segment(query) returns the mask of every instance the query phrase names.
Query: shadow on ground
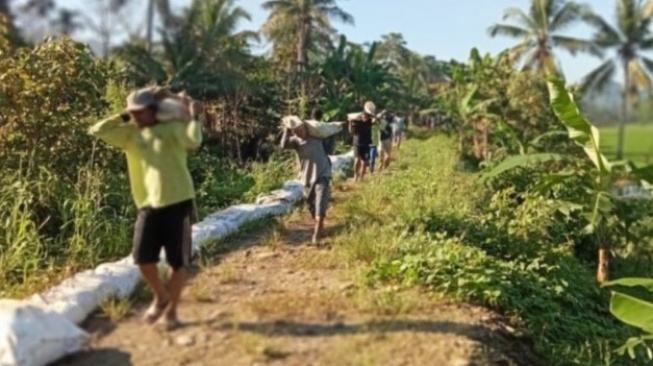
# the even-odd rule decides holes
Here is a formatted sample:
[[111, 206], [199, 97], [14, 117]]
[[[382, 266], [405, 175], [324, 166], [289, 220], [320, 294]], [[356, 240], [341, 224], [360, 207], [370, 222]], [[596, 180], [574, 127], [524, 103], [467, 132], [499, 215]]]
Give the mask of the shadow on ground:
[[381, 332], [402, 332], [407, 331], [414, 332], [437, 333], [452, 333], [467, 336], [474, 333], [486, 330], [485, 327], [445, 321], [411, 321], [407, 320], [385, 321], [373, 321], [357, 324], [351, 324], [337, 323], [332, 325], [304, 323], [282, 320], [272, 322], [242, 322], [230, 323], [222, 325], [221, 329], [225, 330], [236, 329], [271, 336], [334, 336]]
[[313, 323], [305, 323], [282, 320], [271, 322], [236, 322], [226, 323], [218, 328], [224, 331], [234, 329], [271, 337], [322, 337], [343, 336], [376, 333], [409, 332], [418, 333], [435, 333], [457, 335], [465, 337], [480, 345], [473, 357], [475, 364], [492, 365], [540, 366], [542, 364], [538, 357], [532, 353], [532, 345], [529, 339], [512, 336], [499, 329], [493, 329], [484, 325], [475, 325], [446, 321], [412, 320], [394, 320], [372, 321], [355, 324], [336, 323], [329, 325]]
[[96, 366], [130, 366], [134, 365], [130, 354], [116, 349], [95, 349], [82, 352], [67, 357], [50, 365], [51, 366], [65, 366], [78, 364], [78, 360], [84, 360], [85, 364]]

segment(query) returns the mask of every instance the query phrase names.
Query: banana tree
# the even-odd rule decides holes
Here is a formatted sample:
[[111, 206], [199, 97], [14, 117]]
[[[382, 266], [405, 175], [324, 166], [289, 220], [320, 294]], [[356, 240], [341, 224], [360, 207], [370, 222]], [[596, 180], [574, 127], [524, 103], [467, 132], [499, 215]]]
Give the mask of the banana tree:
[[458, 107], [458, 112], [461, 118], [461, 123], [459, 123], [459, 152], [463, 153], [465, 142], [471, 137], [474, 157], [479, 160], [486, 160], [488, 156], [489, 128], [489, 123], [499, 117], [490, 111], [490, 107], [497, 100], [493, 98], [483, 99], [477, 86], [472, 84], [467, 92], [460, 101]]
[[[583, 149], [588, 160], [579, 169], [544, 175], [538, 189], [545, 191], [554, 184], [563, 183], [571, 178], [586, 177], [581, 180], [585, 184], [583, 191], [588, 193], [573, 202], [567, 202], [559, 201], [561, 212], [579, 211], [587, 224], [585, 228], [586, 233], [595, 235], [598, 243], [598, 255], [597, 282], [604, 283], [608, 278], [609, 256], [610, 246], [608, 242], [608, 220], [616, 215], [615, 202], [619, 198], [614, 195], [612, 190], [616, 176], [616, 167], [626, 168], [631, 178], [653, 183], [653, 166], [637, 168], [629, 164], [610, 163], [601, 150], [599, 134], [599, 130], [581, 115], [571, 93], [567, 91], [564, 82], [556, 77], [548, 80], [550, 104], [556, 115], [566, 128], [570, 139]], [[482, 179], [492, 178], [508, 170], [536, 163], [544, 163], [563, 160], [572, 161], [577, 161], [575, 156], [553, 153], [532, 154], [511, 156], [482, 176]]]
[[309, 68], [313, 68], [312, 72], [318, 76], [318, 89], [320, 97], [320, 101], [325, 111], [325, 117], [328, 119], [344, 116], [354, 104], [355, 100], [354, 94], [351, 90], [351, 82], [347, 76], [351, 73], [351, 67], [353, 54], [348, 46], [347, 40], [345, 36], [341, 36], [337, 47], [331, 52], [326, 57], [323, 61], [317, 64], [309, 64]]
[[472, 139], [472, 148], [474, 157], [479, 160], [484, 160], [488, 158], [489, 133], [492, 122], [499, 118], [496, 106], [499, 99], [490, 86], [485, 82], [491, 80], [493, 75], [494, 61], [488, 54], [483, 58], [475, 47], [470, 53], [468, 64], [464, 66], [457, 65], [453, 69], [453, 78], [455, 86], [452, 95], [455, 101], [454, 105], [455, 114], [458, 118], [459, 152], [465, 154], [466, 141]]
[[118, 58], [125, 66], [126, 78], [139, 84], [152, 82], [168, 85], [175, 89], [183, 89], [196, 96], [216, 97], [235, 90], [240, 87], [244, 79], [239, 69], [250, 60], [247, 50], [246, 42], [255, 36], [250, 32], [235, 32], [240, 21], [249, 19], [249, 14], [239, 7], [235, 6], [233, 0], [194, 0], [182, 16], [176, 19], [176, 25], [161, 30], [161, 49], [151, 54], [144, 45], [128, 44], [115, 51]]
[[351, 68], [350, 81], [358, 103], [362, 105], [367, 100], [374, 100], [377, 105], [386, 105], [389, 100], [388, 96], [398, 88], [398, 80], [390, 71], [389, 66], [374, 61], [377, 48], [377, 44], [375, 41], [366, 52], [362, 50], [352, 49], [353, 54]]
[[314, 67], [319, 78], [319, 93], [322, 97], [321, 102], [327, 112], [328, 117], [343, 116], [353, 108], [361, 108], [363, 103], [367, 100], [372, 100], [378, 105], [386, 105], [392, 99], [393, 93], [398, 87], [398, 81], [392, 74], [387, 65], [383, 65], [375, 61], [376, 44], [372, 44], [367, 51], [350, 45], [344, 36], [341, 36], [339, 46], [327, 56], [323, 62]]
[[[621, 356], [627, 352], [632, 359], [636, 358], [635, 348], [642, 346], [646, 351], [649, 359], [653, 359], [653, 350], [647, 343], [653, 342], [653, 303], [625, 293], [617, 291], [611, 291], [610, 312], [618, 319], [624, 323], [642, 330], [645, 334], [641, 336], [628, 339], [624, 345], [616, 350]], [[633, 287], [642, 287], [653, 293], [653, 279], [647, 278], [623, 278], [605, 283], [602, 287], [612, 287], [616, 286]]]

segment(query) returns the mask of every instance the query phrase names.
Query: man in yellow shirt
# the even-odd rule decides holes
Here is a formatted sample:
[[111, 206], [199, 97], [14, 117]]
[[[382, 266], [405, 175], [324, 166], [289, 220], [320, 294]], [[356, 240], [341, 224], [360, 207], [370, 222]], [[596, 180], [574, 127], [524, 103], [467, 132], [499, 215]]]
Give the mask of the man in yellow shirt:
[[[177, 120], [162, 122], [157, 120], [158, 101], [153, 89], [141, 89], [130, 94], [127, 99], [127, 108], [123, 113], [109, 118], [91, 127], [90, 134], [124, 151], [126, 155], [132, 195], [139, 210], [136, 222], [133, 243], [133, 258], [154, 295], [154, 300], [144, 316], [145, 322], [154, 323], [165, 314], [160, 323], [168, 330], [178, 327], [177, 307], [186, 277], [185, 269], [189, 264], [191, 252], [190, 218], [195, 194], [193, 183], [187, 164], [187, 152], [200, 146], [202, 138], [198, 116], [202, 111], [201, 103], [184, 98], [183, 111]], [[166, 259], [173, 271], [167, 287], [160, 281], [157, 265], [162, 247], [165, 251]]]

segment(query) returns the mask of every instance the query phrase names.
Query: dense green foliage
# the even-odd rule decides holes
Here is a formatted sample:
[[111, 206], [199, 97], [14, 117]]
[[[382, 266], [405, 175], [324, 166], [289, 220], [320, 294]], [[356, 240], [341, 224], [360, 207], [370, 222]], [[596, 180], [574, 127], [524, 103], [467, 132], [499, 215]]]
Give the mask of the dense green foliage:
[[389, 282], [405, 286], [420, 286], [494, 308], [506, 316], [534, 342], [537, 351], [546, 365], [628, 365], [630, 361], [611, 353], [627, 338], [635, 333], [611, 317], [608, 308], [608, 296], [595, 283], [591, 266], [576, 255], [575, 238], [568, 234], [577, 231], [577, 224], [555, 213], [557, 208], [550, 200], [532, 194], [520, 202], [514, 198], [514, 189], [490, 193], [478, 185], [478, 173], [457, 170], [457, 156], [455, 144], [451, 139], [420, 134], [407, 143], [399, 164], [391, 177], [370, 184], [370, 188], [346, 205], [353, 230], [341, 239], [353, 266], [368, 265], [367, 277], [371, 286]]
[[[3, 165], [0, 194], [0, 297], [18, 295], [45, 287], [63, 275], [128, 254], [134, 213], [122, 154], [88, 137], [87, 127], [99, 119], [122, 110], [127, 93], [132, 89], [154, 83], [185, 91], [208, 106], [203, 119], [205, 142], [189, 161], [201, 215], [276, 188], [294, 173], [295, 159], [277, 148], [280, 116], [291, 114], [306, 116], [312, 107], [322, 106], [329, 120], [342, 120], [367, 100], [405, 115], [413, 126], [434, 120], [440, 135], [412, 134], [392, 175], [370, 183], [371, 189], [347, 203], [349, 224], [360, 228], [341, 237], [353, 264], [365, 263], [370, 286], [389, 282], [428, 289], [492, 307], [526, 330], [540, 356], [552, 365], [629, 365], [630, 359], [612, 352], [632, 335], [629, 345], [651, 342], [649, 336], [618, 322], [612, 315], [650, 334], [650, 326], [633, 320], [640, 310], [627, 304], [651, 297], [646, 291], [614, 296], [611, 309], [607, 292], [595, 284], [593, 270], [599, 264], [599, 280], [605, 280], [609, 257], [612, 278], [653, 276], [653, 200], [624, 196], [623, 188], [641, 188], [653, 180], [653, 169], [606, 158], [620, 154], [619, 137], [606, 130], [611, 142], [602, 142], [595, 126], [578, 109], [572, 97], [586, 88], [569, 91], [561, 80], [547, 83], [546, 73], [560, 72], [554, 65], [554, 48], [595, 53], [624, 46], [615, 58], [590, 75], [583, 86], [599, 87], [611, 79], [617, 66], [628, 66], [623, 115], [637, 94], [650, 86], [651, 61], [643, 54], [653, 43], [649, 28], [653, 1], [619, 0], [616, 29], [584, 7], [565, 0], [533, 0], [528, 15], [515, 8], [507, 12], [524, 27], [495, 26], [490, 33], [526, 36], [525, 42], [499, 56], [483, 55], [475, 48], [466, 62], [445, 62], [411, 51], [400, 33], [385, 34], [380, 41], [363, 45], [350, 42], [333, 28], [331, 20], [354, 21], [334, 0], [279, 0], [264, 3], [270, 14], [260, 33], [236, 30], [250, 15], [233, 0], [194, 0], [180, 13], [171, 12], [168, 1], [156, 1], [162, 26], [156, 37], [134, 37], [111, 49], [106, 29], [101, 30], [103, 58], [97, 58], [87, 47], [65, 36], [31, 44], [22, 40], [6, 1], [0, 1], [0, 154]], [[583, 19], [599, 30], [593, 42], [562, 36], [556, 32]], [[262, 35], [273, 43], [271, 56], [256, 56], [249, 47]], [[28, 10], [49, 21], [54, 2], [32, 2]], [[74, 16], [54, 21], [62, 36], [75, 33]], [[350, 135], [340, 134], [338, 152], [349, 149]], [[513, 67], [531, 49], [526, 70]], [[627, 153], [642, 148], [635, 142], [624, 146]], [[121, 1], [111, 12], [115, 17], [128, 1]], [[643, 357], [647, 348], [638, 346], [632, 356]]]
[[[205, 142], [199, 151], [191, 156], [189, 164], [197, 188], [198, 206], [202, 215], [242, 200], [253, 201], [258, 194], [271, 191], [293, 175], [295, 159], [277, 148], [280, 117], [285, 114], [306, 115], [310, 108], [319, 105], [327, 111], [329, 119], [344, 120], [346, 113], [360, 109], [364, 101], [372, 99], [380, 106], [400, 107], [408, 104], [401, 97], [403, 83], [396, 75], [410, 73], [400, 67], [393, 70], [377, 57], [377, 45], [363, 46], [352, 44], [344, 38], [322, 40], [319, 55], [309, 37], [304, 70], [287, 69], [284, 60], [253, 55], [247, 42], [258, 37], [256, 32], [236, 32], [239, 22], [249, 19], [249, 14], [230, 0], [194, 0], [181, 14], [172, 13], [166, 5], [156, 8], [166, 26], [150, 50], [147, 43], [136, 39], [114, 48], [105, 58], [96, 58], [87, 47], [65, 36], [26, 46], [15, 40], [15, 28], [3, 4], [0, 34], [0, 111], [0, 158], [3, 162], [0, 193], [0, 222], [0, 297], [36, 290], [66, 274], [98, 263], [128, 255], [134, 212], [122, 154], [87, 135], [87, 128], [99, 119], [122, 110], [129, 89], [152, 84], [166, 85], [175, 91], [183, 90], [206, 104], [207, 112], [203, 118]], [[426, 59], [409, 52], [414, 61], [414, 75], [437, 72], [420, 65]], [[49, 8], [28, 8], [39, 16], [49, 17]], [[308, 27], [330, 27], [321, 19], [321, 23], [309, 22]], [[343, 133], [338, 151], [350, 141]], [[411, 97], [409, 104], [418, 105], [421, 101]], [[317, 7], [314, 14], [330, 10]]]
[[[33, 48], [13, 49], [6, 46], [0, 59], [0, 74], [3, 80], [0, 107], [4, 112], [0, 118], [0, 158], [3, 162], [0, 221], [4, 222], [0, 230], [0, 293], [14, 289], [20, 292], [42, 286], [42, 282], [81, 267], [127, 255], [130, 247], [129, 239], [134, 212], [126, 176], [126, 164], [121, 154], [86, 135], [87, 126], [106, 115], [123, 109], [127, 89], [110, 63], [92, 58], [87, 48], [68, 39], [42, 43]], [[210, 142], [191, 158], [190, 165], [198, 190], [198, 203], [202, 212], [212, 211], [242, 199], [252, 200], [255, 196], [278, 186], [289, 177], [292, 170], [292, 161], [285, 156], [267, 164], [255, 162], [245, 165], [232, 161]], [[22, 283], [24, 288], [14, 287]]]

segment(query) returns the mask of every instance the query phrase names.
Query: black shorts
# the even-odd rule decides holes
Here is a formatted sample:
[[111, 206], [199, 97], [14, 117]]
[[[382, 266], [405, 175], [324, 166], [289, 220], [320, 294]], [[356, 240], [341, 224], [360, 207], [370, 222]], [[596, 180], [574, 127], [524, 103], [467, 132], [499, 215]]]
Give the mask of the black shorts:
[[304, 195], [310, 212], [313, 216], [325, 218], [326, 216], [330, 198], [330, 177], [321, 177], [307, 189], [305, 189]]
[[361, 159], [361, 160], [365, 161], [369, 160], [370, 152], [370, 145], [356, 145], [355, 144], [354, 149], [355, 158]]
[[133, 242], [133, 256], [135, 263], [139, 265], [148, 264], [155, 264], [159, 262], [161, 249], [165, 250], [167, 263], [174, 269], [179, 269], [189, 265], [191, 254], [191, 243], [190, 216], [193, 209], [192, 199], [160, 208], [145, 207], [139, 210], [135, 227]]

